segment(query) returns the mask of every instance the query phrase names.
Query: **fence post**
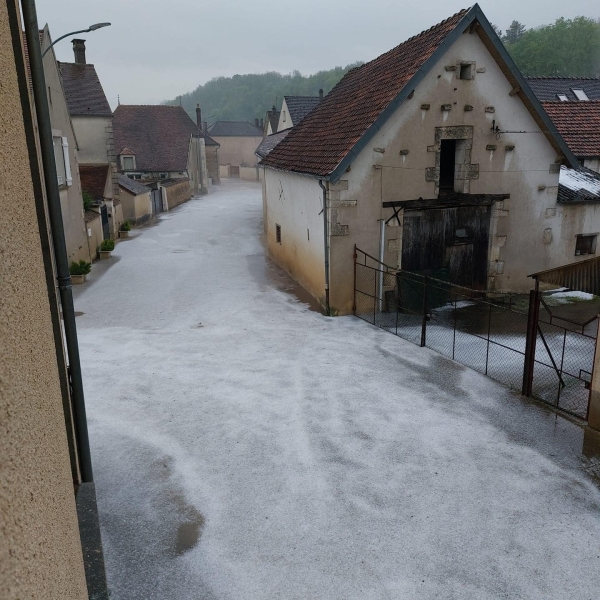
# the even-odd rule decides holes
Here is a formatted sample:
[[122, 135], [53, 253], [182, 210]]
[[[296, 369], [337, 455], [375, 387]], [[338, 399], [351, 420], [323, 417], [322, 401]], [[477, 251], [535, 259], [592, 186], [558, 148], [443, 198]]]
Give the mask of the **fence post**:
[[356, 299], [357, 277], [357, 247], [355, 243], [354, 248], [354, 252], [353, 256], [354, 262], [354, 286], [353, 307], [353, 314], [356, 315]]
[[523, 396], [531, 396], [534, 370], [537, 335], [537, 330], [539, 315], [539, 293], [536, 285], [536, 289], [530, 291], [526, 340], [523, 377], [522, 392]]
[[428, 278], [425, 274], [423, 282], [423, 312], [422, 327], [420, 345], [423, 348], [426, 344], [426, 333], [427, 311], [427, 282]]
[[600, 431], [600, 351], [599, 347], [600, 341], [600, 335], [597, 335], [590, 388], [590, 395], [588, 407], [587, 418], [589, 427], [598, 431]]

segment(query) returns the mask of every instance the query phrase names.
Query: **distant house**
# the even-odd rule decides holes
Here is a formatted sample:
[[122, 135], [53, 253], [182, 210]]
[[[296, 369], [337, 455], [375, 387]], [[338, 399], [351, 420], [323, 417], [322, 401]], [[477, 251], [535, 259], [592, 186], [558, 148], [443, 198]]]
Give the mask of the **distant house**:
[[291, 128], [300, 123], [319, 103], [323, 98], [323, 90], [320, 90], [319, 96], [285, 96], [283, 101], [276, 132]]
[[149, 220], [154, 214], [152, 203], [152, 189], [144, 184], [139, 180], [135, 180], [130, 178], [125, 175], [119, 175], [118, 179], [118, 183], [121, 189], [121, 196], [124, 218], [133, 224], [141, 224]]
[[237, 177], [254, 180], [258, 179], [258, 173], [256, 167], [258, 161], [255, 152], [263, 138], [263, 132], [258, 121], [254, 124], [243, 121], [217, 121], [207, 129], [209, 134], [220, 146], [219, 155], [219, 161], [222, 177]]
[[119, 172], [155, 188], [165, 188], [166, 180], [173, 181], [178, 180], [178, 190], [187, 189], [186, 195], [177, 191], [177, 204], [190, 198], [192, 194], [204, 194], [208, 192], [208, 180], [205, 139], [204, 135], [181, 106], [153, 105], [119, 105], [114, 114], [114, 137], [117, 154]]
[[[85, 260], [89, 262], [95, 253], [90, 254], [84, 210], [77, 155], [77, 140], [71, 119], [53, 47], [45, 55], [43, 59], [44, 74], [46, 82], [55, 156], [67, 250], [69, 260], [73, 261]], [[52, 42], [47, 24], [40, 33], [40, 43], [43, 52]]]
[[264, 120], [263, 131], [264, 137], [278, 132], [278, 125], [280, 116], [280, 112], [274, 104], [271, 110], [268, 110], [266, 114], [266, 119]]
[[[75, 63], [58, 62], [59, 70], [71, 119], [77, 140], [78, 154], [83, 192], [93, 196], [96, 206], [101, 215], [104, 238], [116, 238], [123, 219], [122, 210], [120, 206], [116, 159], [113, 138], [113, 114], [94, 66], [86, 62], [86, 53], [85, 40], [81, 39], [72, 40]], [[104, 184], [100, 181], [104, 177]]]
[[196, 110], [196, 122], [197, 128], [201, 130], [205, 143], [206, 162], [208, 175], [213, 184], [220, 184], [219, 161], [219, 151], [220, 145], [208, 135], [208, 126], [207, 121], [202, 121], [201, 107], [197, 103]]
[[559, 201], [559, 174], [563, 165], [578, 173], [579, 163], [515, 65], [479, 6], [475, 5], [417, 35], [370, 62], [350, 70], [333, 90], [264, 157], [265, 217], [268, 253], [320, 302], [337, 314], [352, 313], [354, 301], [354, 245], [394, 267], [423, 274], [442, 273], [452, 282], [479, 290], [524, 292], [530, 290], [529, 274], [569, 263], [595, 250], [595, 241], [600, 229], [600, 205], [587, 195], [588, 204], [570, 204]]

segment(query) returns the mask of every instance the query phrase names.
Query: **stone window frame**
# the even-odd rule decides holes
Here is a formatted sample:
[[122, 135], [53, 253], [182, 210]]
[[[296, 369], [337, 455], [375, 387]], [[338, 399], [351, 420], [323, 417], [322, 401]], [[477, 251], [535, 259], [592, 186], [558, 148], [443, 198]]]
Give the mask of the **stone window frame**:
[[[469, 81], [475, 79], [476, 69], [476, 61], [471, 61], [461, 60], [457, 62], [456, 77], [463, 81]], [[471, 66], [471, 76], [466, 78], [461, 77], [462, 71], [463, 66]]]
[[[458, 193], [470, 193], [470, 180], [479, 178], [479, 164], [471, 164], [471, 157], [473, 142], [474, 130], [474, 126], [468, 125], [461, 126], [444, 126], [435, 128], [435, 144], [429, 148], [435, 152], [435, 166], [426, 168], [425, 173], [426, 181], [435, 183], [435, 194], [439, 196], [439, 186], [441, 155], [441, 140], [451, 139], [464, 142], [459, 150], [464, 153], [462, 162], [456, 161], [455, 172], [455, 191]], [[462, 186], [457, 186], [457, 182], [462, 182]]]

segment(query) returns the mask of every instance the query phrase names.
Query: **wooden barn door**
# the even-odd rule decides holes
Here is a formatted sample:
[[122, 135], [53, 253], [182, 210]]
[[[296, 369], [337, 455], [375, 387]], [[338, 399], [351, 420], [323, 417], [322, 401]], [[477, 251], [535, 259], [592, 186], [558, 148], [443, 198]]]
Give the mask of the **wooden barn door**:
[[460, 285], [477, 289], [486, 289], [487, 281], [488, 246], [491, 206], [471, 206], [405, 211], [404, 216], [402, 254], [402, 270], [427, 274]]

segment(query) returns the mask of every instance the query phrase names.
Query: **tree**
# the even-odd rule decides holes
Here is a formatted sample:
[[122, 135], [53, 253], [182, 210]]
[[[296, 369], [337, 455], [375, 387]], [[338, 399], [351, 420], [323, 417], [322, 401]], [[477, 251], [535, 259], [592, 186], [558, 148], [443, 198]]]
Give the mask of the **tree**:
[[502, 31], [497, 25], [493, 24], [491, 24], [491, 25], [498, 37], [502, 39], [503, 36]]
[[231, 77], [217, 77], [198, 87], [193, 91], [173, 100], [165, 101], [165, 104], [176, 105], [180, 103], [195, 121], [195, 105], [199, 103], [202, 109], [202, 119], [212, 122], [219, 120], [243, 120], [253, 122], [255, 118], [264, 118], [266, 112], [275, 104], [279, 110], [284, 95], [297, 95], [316, 96], [321, 88], [327, 93], [338, 83], [348, 70], [363, 63], [356, 63], [343, 67], [337, 67], [304, 77], [298, 70], [286, 75], [275, 72], [256, 74], [235, 75]]
[[523, 36], [526, 30], [526, 26], [515, 20], [513, 20], [510, 26], [506, 31], [504, 37], [502, 37], [502, 41], [506, 44], [513, 44], [519, 41]]
[[600, 22], [584, 17], [572, 19], [559, 18], [554, 24], [526, 31], [519, 40], [513, 43], [507, 43], [507, 49], [524, 75], [532, 76], [593, 77], [600, 75]]

